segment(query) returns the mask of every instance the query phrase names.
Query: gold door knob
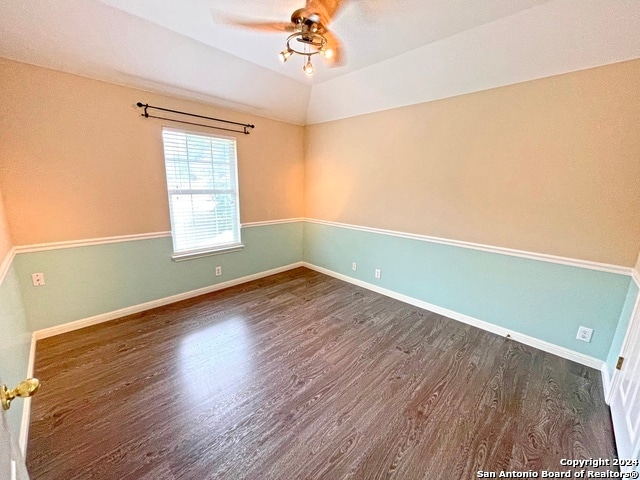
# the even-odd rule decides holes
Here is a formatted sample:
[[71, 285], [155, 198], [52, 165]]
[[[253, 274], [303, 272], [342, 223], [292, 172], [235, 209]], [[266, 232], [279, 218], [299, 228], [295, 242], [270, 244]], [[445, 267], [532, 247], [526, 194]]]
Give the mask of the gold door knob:
[[7, 410], [10, 408], [11, 402], [15, 397], [27, 398], [33, 396], [38, 390], [40, 386], [39, 380], [35, 378], [31, 378], [21, 382], [16, 388], [9, 390], [5, 384], [0, 386], [0, 398], [3, 410]]

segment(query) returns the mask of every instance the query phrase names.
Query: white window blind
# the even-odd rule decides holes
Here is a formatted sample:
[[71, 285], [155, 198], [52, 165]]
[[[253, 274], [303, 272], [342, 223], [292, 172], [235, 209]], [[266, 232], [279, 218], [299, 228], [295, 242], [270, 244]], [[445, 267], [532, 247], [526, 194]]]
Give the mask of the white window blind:
[[165, 128], [163, 132], [164, 151], [174, 252], [174, 258], [184, 257], [240, 247], [240, 237], [237, 171], [236, 140], [231, 138], [189, 133]]

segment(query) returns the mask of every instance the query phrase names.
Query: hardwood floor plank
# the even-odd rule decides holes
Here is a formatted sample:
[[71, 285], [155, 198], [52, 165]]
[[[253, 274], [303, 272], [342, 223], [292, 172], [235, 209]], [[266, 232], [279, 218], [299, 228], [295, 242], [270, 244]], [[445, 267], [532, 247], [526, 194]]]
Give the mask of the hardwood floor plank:
[[37, 342], [36, 374], [42, 381], [42, 389], [34, 399], [27, 463], [33, 479], [430, 479], [475, 479], [477, 470], [561, 470], [559, 458], [613, 458], [615, 451], [608, 409], [604, 403], [599, 372], [306, 269], [301, 268], [174, 304]]

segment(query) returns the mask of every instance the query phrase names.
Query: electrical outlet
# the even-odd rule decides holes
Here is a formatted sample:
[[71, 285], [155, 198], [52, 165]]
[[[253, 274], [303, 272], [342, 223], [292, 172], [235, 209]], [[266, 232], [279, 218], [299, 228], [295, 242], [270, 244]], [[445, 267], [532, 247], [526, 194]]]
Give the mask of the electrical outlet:
[[217, 266], [215, 269], [215, 275], [217, 276], [221, 276], [222, 274], [222, 268], [221, 266]]
[[356, 262], [352, 262], [352, 271], [357, 271], [357, 264]]
[[31, 275], [32, 277], [33, 286], [40, 286], [45, 285], [44, 273], [34, 273]]
[[581, 326], [580, 325], [576, 338], [579, 340], [590, 343], [593, 333], [593, 329], [587, 327]]
[[381, 277], [381, 270], [379, 269], [375, 269], [375, 273], [374, 275], [376, 279], [380, 279]]

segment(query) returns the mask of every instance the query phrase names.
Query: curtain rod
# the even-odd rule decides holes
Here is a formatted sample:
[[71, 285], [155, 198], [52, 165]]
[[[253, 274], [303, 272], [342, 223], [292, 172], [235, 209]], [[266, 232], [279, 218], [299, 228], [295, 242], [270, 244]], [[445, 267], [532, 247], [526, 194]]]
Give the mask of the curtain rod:
[[[215, 129], [245, 134], [250, 135], [249, 128], [253, 129], [256, 126], [252, 124], [247, 124], [205, 116], [154, 106], [139, 102], [135, 105], [140, 108], [144, 108], [144, 112], [140, 115], [146, 118], [153, 118], [171, 121], [185, 124], [205, 127]], [[243, 127], [243, 130], [237, 130], [210, 125], [198, 123], [158, 116], [151, 115], [148, 113], [148, 109], [153, 109], [191, 117], [200, 118], [213, 121], [236, 125]]]

